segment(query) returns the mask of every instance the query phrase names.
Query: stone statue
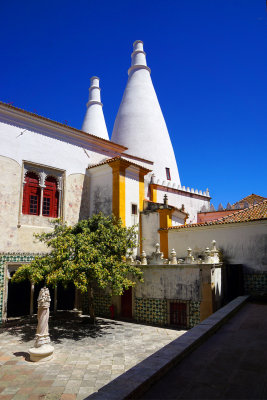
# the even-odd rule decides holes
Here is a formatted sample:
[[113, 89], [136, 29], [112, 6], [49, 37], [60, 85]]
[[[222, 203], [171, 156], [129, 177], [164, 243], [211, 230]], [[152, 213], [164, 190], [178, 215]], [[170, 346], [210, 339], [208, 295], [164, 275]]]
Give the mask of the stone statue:
[[50, 339], [48, 331], [49, 311], [50, 304], [51, 300], [49, 290], [49, 289], [45, 287], [41, 289], [37, 300], [38, 304], [38, 314], [37, 312], [38, 323], [35, 340], [36, 339], [35, 343], [35, 347], [39, 347], [44, 344], [50, 343]]
[[51, 300], [49, 290], [49, 289], [45, 287], [41, 289], [37, 300], [38, 304], [38, 314], [37, 312], [38, 324], [35, 339], [34, 347], [30, 349], [29, 348], [30, 358], [31, 361], [46, 361], [51, 360], [54, 349], [54, 347], [50, 345], [50, 340], [48, 328], [49, 316], [49, 309]]

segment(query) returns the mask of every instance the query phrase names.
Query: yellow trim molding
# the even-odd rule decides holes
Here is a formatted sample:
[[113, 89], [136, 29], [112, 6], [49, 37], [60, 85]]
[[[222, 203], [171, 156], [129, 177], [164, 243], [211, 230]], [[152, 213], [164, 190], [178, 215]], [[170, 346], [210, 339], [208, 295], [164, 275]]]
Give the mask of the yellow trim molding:
[[160, 251], [163, 252], [165, 258], [168, 258], [168, 231], [166, 230], [160, 230], [163, 229], [168, 228], [172, 226], [172, 214], [174, 210], [169, 208], [165, 208], [163, 209], [158, 209], [159, 216], [160, 222], [159, 220], [160, 227], [159, 231], [160, 239]]
[[113, 178], [113, 185], [112, 208], [112, 212], [117, 218], [121, 218], [124, 226], [126, 221], [125, 216], [125, 170], [130, 165], [123, 160], [118, 160], [108, 165], [112, 168]]
[[151, 201], [156, 203], [157, 201], [157, 185], [153, 184], [150, 184], [150, 199]]

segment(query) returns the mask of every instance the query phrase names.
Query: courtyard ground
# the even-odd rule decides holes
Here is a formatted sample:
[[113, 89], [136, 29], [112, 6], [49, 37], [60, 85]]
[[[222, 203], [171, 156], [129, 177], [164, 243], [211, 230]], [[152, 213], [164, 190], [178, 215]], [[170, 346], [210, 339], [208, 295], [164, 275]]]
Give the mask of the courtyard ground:
[[229, 400], [238, 399], [249, 399], [254, 400], [267, 399], [267, 304], [247, 303], [228, 321], [206, 341], [174, 367], [139, 398], [145, 400], [151, 399], [155, 400], [160, 399], [164, 400], [187, 399], [225, 399]]
[[52, 343], [55, 348], [53, 360], [43, 363], [33, 363], [28, 360], [28, 349], [33, 346], [36, 327], [36, 322], [30, 323], [27, 319], [19, 324], [1, 329], [0, 334], [0, 400], [55, 400], [59, 399], [66, 400], [80, 400], [93, 393], [106, 384], [173, 340], [182, 335], [186, 331], [181, 331], [105, 319], [97, 319], [97, 323], [94, 327], [81, 321], [59, 320], [52, 319], [50, 323], [50, 334]]

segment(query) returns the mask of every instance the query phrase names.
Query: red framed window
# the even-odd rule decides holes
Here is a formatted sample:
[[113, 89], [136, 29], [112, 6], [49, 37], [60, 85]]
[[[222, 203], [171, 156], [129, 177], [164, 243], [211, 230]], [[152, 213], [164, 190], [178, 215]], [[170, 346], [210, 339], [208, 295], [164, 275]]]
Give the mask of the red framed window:
[[166, 174], [167, 180], [171, 180], [170, 169], [171, 168], [166, 168]]
[[45, 187], [43, 193], [43, 206], [42, 215], [48, 217], [57, 218], [58, 216], [58, 211], [59, 195], [57, 189], [57, 182], [55, 178], [51, 176], [48, 176], [45, 181]]
[[40, 190], [38, 176], [33, 172], [27, 172], [25, 179], [24, 189], [23, 192], [23, 196], [22, 213], [25, 214], [35, 215], [39, 215], [40, 207]]

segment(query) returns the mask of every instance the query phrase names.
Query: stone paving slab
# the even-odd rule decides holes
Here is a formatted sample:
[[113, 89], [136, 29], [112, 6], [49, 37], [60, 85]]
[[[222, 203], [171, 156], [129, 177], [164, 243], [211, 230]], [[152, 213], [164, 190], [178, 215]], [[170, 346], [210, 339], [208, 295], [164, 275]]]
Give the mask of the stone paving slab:
[[[218, 311], [196, 326], [182, 336], [174, 340], [161, 349], [145, 359], [141, 362], [105, 386], [101, 388], [98, 392], [88, 396], [88, 400], [112, 400], [135, 399], [139, 398], [150, 386], [163, 376], [174, 366], [180, 362], [190, 353], [202, 343], [217, 330], [235, 313], [246, 303], [248, 296], [239, 296]], [[160, 398], [165, 399], [163, 391]], [[172, 391], [173, 399], [177, 398]], [[195, 397], [191, 398], [199, 399], [195, 392]], [[156, 392], [153, 393], [156, 399]], [[232, 367], [228, 366], [229, 370]]]
[[139, 398], [143, 400], [157, 400], [162, 399], [166, 400], [185, 399], [212, 399], [231, 400], [238, 399], [263, 400], [267, 398], [267, 304], [247, 303], [241, 310], [204, 343], [171, 370]]
[[95, 392], [158, 350], [186, 332], [126, 322], [116, 321], [105, 319], [98, 319], [95, 328], [80, 321], [50, 321], [50, 328], [51, 339], [55, 348], [54, 356], [52, 360], [45, 363], [31, 363], [28, 358], [28, 349], [33, 346], [36, 324], [27, 322], [23, 325], [0, 329], [0, 400], [80, 400]]

